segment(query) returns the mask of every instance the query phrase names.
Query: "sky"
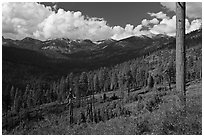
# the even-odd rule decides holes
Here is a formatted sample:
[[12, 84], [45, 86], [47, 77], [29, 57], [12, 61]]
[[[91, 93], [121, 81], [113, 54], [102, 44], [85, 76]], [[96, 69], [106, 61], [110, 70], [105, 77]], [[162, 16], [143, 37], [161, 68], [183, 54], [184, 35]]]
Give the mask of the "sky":
[[[81, 11], [84, 15], [88, 15], [90, 17], [94, 17], [103, 18], [107, 21], [108, 25], [113, 26], [118, 25], [124, 28], [126, 24], [138, 25], [140, 24], [142, 19], [146, 18], [150, 18], [148, 14], [145, 13], [152, 12], [159, 12], [161, 9], [161, 4], [156, 2], [108, 2], [110, 3], [104, 2], [75, 2], [63, 3], [59, 2], [58, 4], [57, 2], [57, 10], [58, 8], [62, 8], [65, 10], [77, 11]], [[43, 4], [51, 6], [56, 4], [50, 3], [45, 3]]]
[[[59, 38], [80, 39], [88, 39], [95, 41], [106, 39], [113, 39], [118, 40], [132, 36], [137, 36], [146, 35], [150, 37], [159, 34], [165, 34], [171, 36], [175, 36], [176, 29], [175, 2], [102, 2], [55, 2], [49, 3], [23, 2], [4, 2], [2, 5], [2, 34], [5, 38], [18, 39], [22, 39], [26, 37], [31, 37], [37, 39], [43, 40]], [[186, 7], [186, 11], [187, 15], [186, 20], [186, 33], [199, 29], [202, 25], [202, 2], [187, 2]]]

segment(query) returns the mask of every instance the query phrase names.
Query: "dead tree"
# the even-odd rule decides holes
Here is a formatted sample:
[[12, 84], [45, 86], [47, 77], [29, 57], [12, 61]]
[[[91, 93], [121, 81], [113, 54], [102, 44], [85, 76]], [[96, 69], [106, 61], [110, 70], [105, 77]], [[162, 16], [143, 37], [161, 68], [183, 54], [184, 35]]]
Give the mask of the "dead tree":
[[148, 77], [147, 86], [147, 90], [151, 90], [154, 86], [154, 79], [151, 73], [149, 71]]
[[183, 103], [185, 108], [184, 107], [184, 111], [186, 107], [186, 95], [185, 78], [185, 2], [176, 2], [176, 89], [180, 94], [181, 92], [181, 99]]
[[68, 101], [69, 109], [69, 119], [70, 125], [71, 127], [74, 122], [73, 113], [74, 106], [73, 101], [74, 98], [75, 100], [75, 97], [74, 97], [72, 89], [70, 88], [69, 94], [68, 97], [67, 96], [69, 103]]

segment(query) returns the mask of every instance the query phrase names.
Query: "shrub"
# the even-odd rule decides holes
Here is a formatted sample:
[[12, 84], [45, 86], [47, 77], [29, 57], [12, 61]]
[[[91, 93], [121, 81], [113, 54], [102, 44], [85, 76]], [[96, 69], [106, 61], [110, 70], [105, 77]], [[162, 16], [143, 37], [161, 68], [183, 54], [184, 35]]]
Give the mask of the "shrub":
[[137, 110], [138, 112], [142, 110], [143, 109], [145, 105], [144, 106], [144, 102], [140, 101], [138, 101], [137, 106]]
[[80, 123], [85, 123], [86, 121], [85, 113], [81, 111], [80, 114], [79, 124]]
[[115, 92], [110, 98], [110, 100], [115, 100], [119, 99], [118, 96], [115, 95]]
[[150, 132], [149, 121], [146, 119], [143, 118], [137, 121], [137, 128], [136, 126], [137, 130], [137, 131], [139, 135], [146, 134]]
[[103, 101], [105, 102], [107, 98], [106, 94], [104, 92], [103, 97]]
[[159, 94], [155, 92], [154, 92], [150, 94], [149, 93], [146, 97], [145, 95], [145, 100], [144, 101], [145, 107], [148, 111], [152, 112], [153, 110], [158, 109], [158, 106], [160, 102], [161, 104], [162, 100]]
[[125, 96], [125, 101], [124, 99], [125, 103], [130, 103], [136, 101], [138, 101], [138, 94], [132, 94], [128, 96]]

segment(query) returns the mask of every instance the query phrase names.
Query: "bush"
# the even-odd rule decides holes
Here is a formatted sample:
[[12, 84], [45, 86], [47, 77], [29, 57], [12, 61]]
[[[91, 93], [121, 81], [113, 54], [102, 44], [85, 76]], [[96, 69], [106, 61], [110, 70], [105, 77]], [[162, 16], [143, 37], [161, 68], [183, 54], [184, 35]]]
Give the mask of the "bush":
[[130, 103], [136, 101], [138, 101], [138, 94], [133, 94], [125, 97], [125, 101], [126, 103]]
[[86, 121], [85, 113], [82, 111], [80, 113], [80, 115], [79, 124], [87, 122]]
[[115, 100], [119, 99], [118, 96], [115, 95], [115, 92], [110, 98], [110, 100]]
[[138, 121], [137, 126], [137, 130], [139, 135], [146, 134], [150, 132], [149, 124], [148, 120], [144, 119], [140, 121]]
[[103, 97], [103, 101], [105, 102], [107, 98], [106, 94], [104, 92]]
[[145, 107], [144, 102], [139, 100], [137, 104], [137, 111], [139, 112]]
[[153, 110], [158, 109], [159, 102], [160, 104], [162, 101], [161, 96], [160, 98], [159, 94], [155, 93], [151, 93], [153, 94], [148, 94], [150, 95], [146, 96], [144, 101], [145, 107], [148, 111], [152, 112]]

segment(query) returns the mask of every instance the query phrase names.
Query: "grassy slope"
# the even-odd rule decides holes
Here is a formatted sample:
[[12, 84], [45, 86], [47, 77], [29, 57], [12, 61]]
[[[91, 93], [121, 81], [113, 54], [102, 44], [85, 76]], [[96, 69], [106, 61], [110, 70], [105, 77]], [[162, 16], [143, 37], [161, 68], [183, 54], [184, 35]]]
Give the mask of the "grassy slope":
[[[150, 112], [145, 108], [138, 110], [138, 102], [127, 103], [125, 106], [127, 108], [132, 112], [130, 117], [126, 117], [122, 116], [111, 119], [105, 122], [101, 122], [96, 124], [87, 124], [75, 125], [74, 128], [70, 128], [68, 124], [69, 123], [68, 116], [68, 112], [64, 112], [61, 114], [51, 114], [48, 116], [46, 116], [44, 120], [37, 122], [22, 123], [12, 131], [8, 133], [3, 131], [3, 134], [107, 134], [143, 134], [202, 134], [202, 86], [200, 82], [192, 83], [187, 88], [187, 114], [185, 118], [182, 114], [182, 106], [178, 97], [174, 90], [172, 92], [168, 91], [161, 91], [167, 94], [161, 98], [163, 102], [158, 105], [158, 109], [153, 110], [155, 111]], [[148, 93], [142, 96], [147, 99], [153, 93]]]

